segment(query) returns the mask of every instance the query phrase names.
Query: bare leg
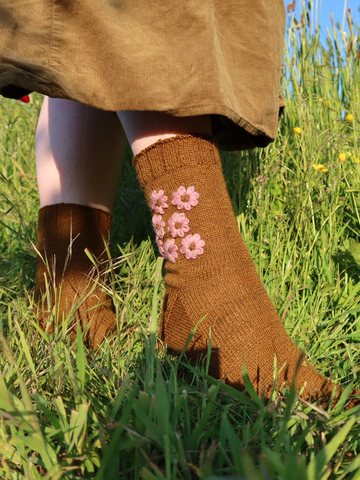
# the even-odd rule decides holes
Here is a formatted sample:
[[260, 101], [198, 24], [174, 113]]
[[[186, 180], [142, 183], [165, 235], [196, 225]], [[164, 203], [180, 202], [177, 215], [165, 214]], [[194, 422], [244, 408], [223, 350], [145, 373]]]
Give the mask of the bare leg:
[[117, 113], [125, 131], [134, 155], [160, 139], [164, 139], [178, 135], [198, 133], [203, 134], [212, 134], [210, 115], [187, 117], [176, 117], [160, 112], [136, 111], [121, 111]]
[[[74, 325], [78, 322], [86, 333], [86, 341], [96, 349], [106, 336], [116, 328], [116, 319], [110, 299], [102, 287], [106, 256], [104, 241], [108, 242], [111, 226], [111, 214], [119, 181], [126, 142], [126, 137], [116, 113], [103, 111], [81, 105], [73, 101], [45, 98], [38, 123], [36, 142], [36, 159], [41, 208], [39, 212], [37, 275], [35, 298], [38, 309], [38, 317], [43, 328], [53, 328], [48, 322], [55, 307], [58, 316], [56, 321], [60, 323], [65, 318], [70, 319], [71, 335], [75, 335]], [[100, 263], [97, 270], [93, 273], [93, 265], [86, 253], [88, 249]], [[50, 295], [46, 296], [46, 282], [51, 285]]]
[[82, 105], [72, 101], [60, 99], [53, 99], [45, 97], [38, 123], [36, 141], [36, 159], [37, 175], [41, 207], [61, 203], [73, 203], [102, 209], [109, 212], [112, 210], [120, 177], [122, 162], [126, 145], [126, 137], [119, 120], [114, 112], [107, 112]]

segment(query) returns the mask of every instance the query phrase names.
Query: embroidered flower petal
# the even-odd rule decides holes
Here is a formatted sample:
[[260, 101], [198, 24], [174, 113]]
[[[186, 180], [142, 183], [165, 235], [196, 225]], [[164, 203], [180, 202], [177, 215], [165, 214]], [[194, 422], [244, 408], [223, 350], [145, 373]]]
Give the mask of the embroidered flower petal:
[[180, 237], [184, 237], [184, 234], [188, 232], [190, 230], [189, 223], [189, 219], [187, 218], [186, 217], [184, 213], [176, 213], [174, 214], [173, 214], [169, 221], [169, 224], [168, 229], [171, 234], [173, 238]]
[[164, 190], [157, 191], [155, 189], [151, 194], [150, 198], [151, 204], [151, 209], [157, 213], [164, 214], [164, 209], [169, 207], [167, 203], [168, 197], [164, 195]]
[[165, 242], [164, 249], [165, 250], [164, 255], [166, 259], [173, 263], [175, 263], [178, 256], [177, 252], [178, 248], [176, 244], [174, 239], [170, 239]]
[[195, 186], [190, 186], [187, 190], [184, 186], [180, 186], [177, 191], [173, 193], [173, 197], [172, 202], [173, 205], [178, 207], [179, 210], [182, 210], [184, 208], [188, 211], [190, 211], [192, 207], [197, 205], [200, 194], [195, 191]]
[[201, 239], [200, 235], [196, 234], [192, 235], [190, 233], [186, 238], [182, 239], [181, 244], [182, 242], [182, 247], [180, 248], [180, 252], [185, 255], [187, 259], [196, 259], [198, 255], [205, 253], [203, 248], [205, 245], [205, 241]]
[[158, 238], [163, 238], [165, 234], [165, 228], [164, 230], [165, 225], [166, 225], [164, 221], [162, 221], [162, 217], [161, 215], [157, 215], [155, 214], [152, 218], [152, 223], [155, 230], [156, 234]]
[[158, 237], [156, 237], [156, 242], [158, 246], [159, 251], [162, 256], [164, 256], [165, 250], [164, 251], [163, 241]]

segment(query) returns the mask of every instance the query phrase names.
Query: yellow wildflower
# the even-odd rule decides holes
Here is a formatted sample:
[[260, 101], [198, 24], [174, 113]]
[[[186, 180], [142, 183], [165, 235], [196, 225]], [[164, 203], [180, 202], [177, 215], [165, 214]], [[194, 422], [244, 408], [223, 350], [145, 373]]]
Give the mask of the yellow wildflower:
[[348, 122], [352, 122], [354, 120], [354, 116], [353, 115], [349, 113], [350, 114], [345, 115], [347, 116], [345, 117]]
[[295, 127], [294, 129], [294, 133], [297, 134], [301, 134], [301, 128], [299, 127]]
[[315, 165], [317, 164], [314, 164], [312, 165], [314, 169], [320, 172], [325, 172], [329, 170], [323, 165], [321, 164]]
[[321, 97], [319, 100], [320, 104], [321, 103], [324, 101]]
[[357, 156], [355, 159], [355, 163], [358, 164], [360, 164], [360, 160]]
[[347, 157], [348, 156], [344, 153], [340, 153], [338, 156], [339, 162], [341, 163], [345, 161]]

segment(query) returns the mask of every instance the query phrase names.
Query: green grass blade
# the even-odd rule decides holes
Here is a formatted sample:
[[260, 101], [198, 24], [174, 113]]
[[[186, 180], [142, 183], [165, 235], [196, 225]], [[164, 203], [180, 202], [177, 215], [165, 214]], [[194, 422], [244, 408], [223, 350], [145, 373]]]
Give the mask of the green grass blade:
[[309, 480], [317, 480], [322, 478], [324, 468], [334, 455], [339, 447], [345, 440], [348, 434], [357, 420], [356, 416], [352, 416], [346, 424], [342, 428], [322, 450], [311, 460], [308, 466], [307, 471]]
[[81, 330], [79, 323], [77, 323], [77, 334], [76, 338], [77, 350], [76, 357], [77, 377], [79, 382], [79, 386], [80, 390], [84, 390], [85, 380], [85, 362], [86, 364], [84, 347]]

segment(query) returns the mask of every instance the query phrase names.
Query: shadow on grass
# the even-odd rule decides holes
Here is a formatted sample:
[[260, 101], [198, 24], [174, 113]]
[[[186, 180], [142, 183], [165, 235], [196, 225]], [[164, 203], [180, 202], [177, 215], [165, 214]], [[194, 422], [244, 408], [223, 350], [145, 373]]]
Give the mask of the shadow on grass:
[[360, 283], [360, 266], [356, 262], [350, 250], [346, 249], [348, 250], [342, 251], [337, 251], [332, 255], [332, 259], [338, 268], [340, 272], [346, 272], [349, 277], [353, 280], [354, 284]]

